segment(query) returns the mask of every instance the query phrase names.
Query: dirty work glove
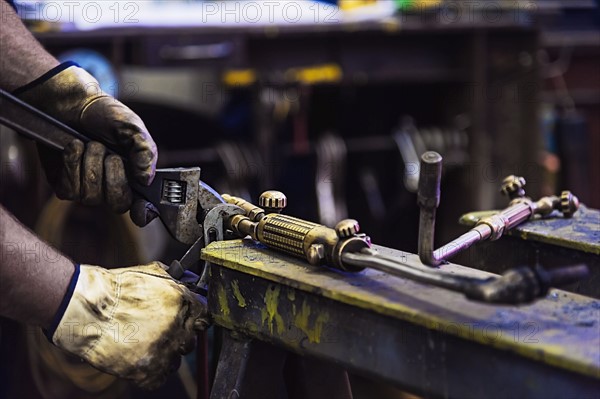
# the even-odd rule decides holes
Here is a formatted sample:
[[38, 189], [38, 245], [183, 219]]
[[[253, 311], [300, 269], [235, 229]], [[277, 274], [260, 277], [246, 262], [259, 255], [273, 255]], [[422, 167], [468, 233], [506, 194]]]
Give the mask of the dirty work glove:
[[[95, 140], [104, 143], [127, 158], [127, 170], [132, 178], [144, 185], [149, 185], [154, 177], [157, 158], [156, 146], [142, 120], [129, 108], [100, 89], [99, 83], [87, 72], [73, 63], [68, 62], [60, 65], [36, 80], [18, 89], [14, 93], [17, 97]], [[118, 156], [106, 154], [106, 149], [102, 144], [92, 141], [86, 145], [75, 138], [65, 149], [63, 154], [40, 145], [38, 149], [48, 180], [59, 198], [77, 201], [87, 205], [95, 205], [105, 202], [116, 212], [123, 213], [131, 208], [131, 218], [138, 226], [144, 226], [156, 216], [152, 206], [144, 200], [137, 200], [133, 204], [133, 197], [123, 162]]]
[[194, 348], [196, 332], [205, 329], [208, 324], [206, 305], [186, 288], [171, 278], [161, 267], [159, 261], [147, 265], [113, 269], [109, 270], [96, 266], [85, 265], [77, 266], [68, 291], [46, 335], [55, 345], [83, 359], [101, 371], [131, 380], [143, 389], [154, 389], [164, 383], [168, 375], [179, 367], [182, 354], [188, 353]]

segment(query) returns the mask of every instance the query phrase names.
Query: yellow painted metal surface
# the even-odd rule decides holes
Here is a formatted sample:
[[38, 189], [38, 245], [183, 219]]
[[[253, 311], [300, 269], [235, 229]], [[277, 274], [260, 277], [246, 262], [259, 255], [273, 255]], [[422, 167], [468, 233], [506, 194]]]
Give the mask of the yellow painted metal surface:
[[[265, 306], [262, 312], [263, 323], [275, 335], [288, 323], [277, 310], [278, 299], [289, 297], [289, 287], [395, 318], [494, 347], [511, 351], [535, 360], [600, 379], [600, 301], [590, 298], [554, 289], [547, 298], [526, 306], [495, 306], [469, 301], [460, 294], [371, 270], [366, 270], [360, 273], [346, 273], [325, 268], [315, 268], [298, 259], [277, 253], [248, 240], [214, 242], [202, 251], [202, 258], [218, 265], [273, 282], [264, 299]], [[311, 342], [319, 342], [321, 332], [328, 321], [328, 315], [319, 309], [309, 309], [299, 305], [292, 313], [290, 322], [303, 331]], [[416, 267], [424, 267], [415, 255], [379, 247], [379, 251], [396, 257]], [[473, 276], [485, 277], [488, 273], [452, 264], [442, 266], [446, 271], [466, 273]], [[229, 304], [236, 303], [240, 306], [239, 297], [224, 307], [218, 292], [219, 303], [226, 319]]]
[[265, 306], [262, 310], [262, 320], [263, 324], [267, 324], [270, 330], [271, 334], [273, 334], [275, 328], [278, 334], [280, 334], [284, 331], [285, 325], [282, 317], [278, 311], [279, 296], [281, 288], [279, 285], [271, 285], [265, 295], [264, 300]]
[[236, 281], [232, 281], [232, 288], [234, 296], [237, 301], [239, 307], [244, 308], [247, 306], [246, 300], [245, 299], [240, 291], [238, 282]]
[[[328, 321], [329, 317], [327, 311], [320, 309], [312, 309], [308, 304], [304, 300], [299, 311], [295, 310], [292, 312], [294, 316], [294, 325], [304, 332], [311, 343], [320, 343], [324, 324]], [[312, 323], [311, 320], [311, 313], [316, 314]]]
[[221, 287], [218, 292], [217, 295], [220, 308], [221, 312], [226, 317], [229, 315], [230, 311], [227, 292]]

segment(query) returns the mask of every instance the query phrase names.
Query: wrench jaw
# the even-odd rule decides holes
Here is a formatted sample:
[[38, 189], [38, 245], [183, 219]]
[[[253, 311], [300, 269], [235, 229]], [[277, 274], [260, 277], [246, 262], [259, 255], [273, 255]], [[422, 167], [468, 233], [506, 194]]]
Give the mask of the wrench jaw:
[[201, 295], [206, 296], [207, 292], [207, 280], [210, 263], [206, 261], [201, 260], [200, 255], [202, 248], [214, 241], [220, 241], [230, 238], [227, 232], [226, 220], [235, 215], [241, 214], [245, 213], [243, 209], [234, 205], [220, 203], [210, 209], [205, 209], [206, 213], [203, 219], [203, 225], [198, 224], [202, 232], [200, 236], [180, 260], [174, 260], [166, 270], [171, 276], [184, 284], [191, 290]]
[[200, 178], [200, 167], [192, 168], [178, 168], [158, 169], [151, 185], [147, 186], [136, 185], [136, 190], [155, 206], [161, 220], [171, 235], [178, 241], [191, 246], [202, 234], [202, 230], [197, 220], [200, 190], [199, 184]]
[[193, 291], [202, 295], [206, 294], [206, 280], [208, 268], [208, 264], [200, 260], [200, 250], [212, 241], [225, 239], [226, 229], [223, 221], [230, 216], [243, 213], [242, 209], [236, 206], [225, 204], [223, 198], [211, 187], [200, 180], [200, 168], [183, 168], [161, 169], [157, 170], [153, 183], [147, 187], [139, 187], [140, 193], [154, 204], [161, 220], [169, 232], [177, 241], [191, 246], [181, 260], [174, 260], [166, 270], [171, 276], [184, 284]]
[[225, 203], [225, 201], [222, 197], [217, 191], [207, 184], [200, 180], [199, 179], [198, 190], [198, 202], [199, 210], [198, 215], [199, 219], [198, 222], [201, 223], [205, 220], [207, 213], [215, 207]]
[[[204, 219], [203, 227], [204, 235], [203, 239], [204, 247], [208, 246], [212, 242], [228, 239], [226, 222], [232, 217], [236, 215], [245, 215], [245, 211], [240, 206], [224, 203], [215, 206], [208, 211]], [[211, 262], [205, 261], [197, 286], [197, 291], [206, 291], [207, 280]]]

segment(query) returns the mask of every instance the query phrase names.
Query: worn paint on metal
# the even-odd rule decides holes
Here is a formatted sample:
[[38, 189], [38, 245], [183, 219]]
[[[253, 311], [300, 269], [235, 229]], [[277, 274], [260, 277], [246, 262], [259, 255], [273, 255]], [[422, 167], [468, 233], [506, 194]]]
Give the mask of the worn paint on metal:
[[219, 287], [218, 293], [217, 295], [220, 308], [223, 315], [227, 316], [230, 314], [230, 310], [228, 302], [228, 295], [226, 292], [224, 287]]
[[[522, 224], [509, 231], [507, 234], [525, 240], [529, 240], [548, 244], [593, 254], [600, 255], [600, 210], [591, 209], [581, 205], [580, 209], [575, 214], [572, 218], [565, 218], [556, 211], [548, 217], [529, 221]], [[462, 216], [459, 221], [462, 225], [473, 226], [483, 217], [490, 215], [490, 211], [468, 213]]]
[[[595, 397], [600, 388], [600, 378], [574, 373], [512, 352], [458, 337], [394, 318], [332, 300], [316, 293], [309, 293], [290, 286], [282, 287], [278, 310], [287, 324], [282, 334], [270, 333], [268, 326], [261, 323], [261, 310], [264, 306], [264, 294], [272, 283], [268, 280], [248, 275], [236, 270], [222, 267], [223, 274], [212, 277], [209, 283], [215, 288], [209, 291], [209, 308], [215, 324], [236, 332], [236, 336], [256, 339], [304, 356], [330, 360], [343, 368], [350, 369], [361, 375], [366, 375], [398, 384], [424, 396], [457, 398], [468, 397], [488, 397], [490, 392], [500, 392], [503, 397], [550, 398], [576, 397]], [[323, 328], [320, 343], [311, 343], [305, 333], [293, 324], [292, 303], [283, 291], [296, 290], [295, 301], [300, 309], [304, 300], [311, 309], [311, 319], [316, 310], [326, 310], [329, 318]], [[216, 293], [218, 285], [228, 288], [233, 280], [238, 281], [240, 289], [249, 304], [247, 308], [232, 307], [232, 313], [226, 318], [220, 314]], [[535, 330], [512, 331], [517, 338], [526, 342], [537, 340]], [[510, 322], [510, 315], [506, 316], [504, 307], [492, 307], [501, 311], [496, 315], [497, 324]], [[489, 334], [487, 339], [494, 340], [493, 334]]]
[[295, 291], [293, 290], [287, 290], [287, 296], [289, 300], [293, 302], [294, 300], [295, 302]]
[[305, 333], [311, 343], [321, 343], [321, 335], [325, 324], [329, 319], [329, 315], [325, 312], [320, 312], [313, 318], [314, 320], [311, 327], [310, 319], [311, 313], [311, 309], [307, 302], [303, 301], [300, 312], [294, 314], [294, 325]]
[[296, 297], [296, 293], [294, 289], [287, 289], [287, 296], [288, 300], [292, 303], [292, 310], [293, 314], [296, 314], [297, 312], [296, 304], [295, 301]]
[[235, 299], [236, 298], [239, 307], [244, 308], [247, 306], [246, 300], [245, 299], [241, 293], [239, 287], [238, 282], [234, 279], [231, 283], [232, 288]]
[[264, 297], [264, 301], [265, 307], [261, 310], [262, 314], [262, 324], [267, 323], [271, 333], [273, 333], [275, 325], [278, 334], [282, 333], [285, 327], [284, 322], [282, 316], [278, 312], [279, 295], [281, 288], [279, 285], [270, 285]]
[[[553, 289], [547, 298], [526, 306], [495, 306], [469, 301], [460, 294], [372, 270], [366, 270], [360, 273], [346, 273], [326, 268], [318, 268], [310, 266], [301, 260], [276, 253], [249, 240], [233, 240], [212, 243], [202, 251], [202, 258], [250, 276], [259, 277], [274, 283], [264, 296], [263, 323], [268, 323], [269, 330], [279, 334], [286, 326], [297, 325], [294, 320], [284, 320], [277, 310], [279, 291], [276, 287], [288, 287], [334, 300], [344, 304], [365, 309], [381, 315], [394, 318], [497, 348], [504, 349], [553, 366], [600, 378], [600, 301], [579, 295]], [[414, 267], [424, 267], [419, 261], [417, 255], [404, 253], [383, 247], [376, 247], [378, 251], [397, 258]], [[458, 272], [478, 277], [489, 277], [489, 273], [452, 264], [442, 266], [447, 272]], [[296, 294], [295, 299], [299, 306], [302, 298]]]

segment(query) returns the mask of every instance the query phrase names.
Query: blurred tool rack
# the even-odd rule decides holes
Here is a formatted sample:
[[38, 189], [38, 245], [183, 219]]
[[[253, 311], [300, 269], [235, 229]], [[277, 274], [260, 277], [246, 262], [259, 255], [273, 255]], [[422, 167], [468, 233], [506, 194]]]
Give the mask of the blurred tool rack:
[[[387, 135], [394, 131], [402, 115], [412, 115], [420, 126], [453, 127], [458, 114], [468, 118], [468, 163], [462, 177], [453, 179], [451, 187], [444, 187], [445, 198], [460, 198], [460, 204], [447, 200], [440, 213], [440, 226], [457, 226], [441, 230], [442, 236], [452, 237], [460, 230], [455, 221], [461, 214], [474, 209], [490, 209], [502, 201], [496, 194], [498, 182], [504, 174], [516, 172], [529, 176], [529, 189], [535, 197], [539, 192], [538, 166], [535, 157], [540, 141], [536, 110], [540, 84], [535, 51], [539, 48], [539, 37], [530, 17], [513, 12], [503, 12], [493, 17], [477, 14], [465, 21], [446, 21], [435, 13], [399, 16], [379, 21], [316, 26], [237, 26], [184, 28], [136, 27], [77, 32], [45, 32], [36, 35], [51, 52], [58, 53], [78, 47], [92, 48], [107, 56], [117, 68], [134, 65], [155, 68], [189, 67], [214, 70], [224, 75], [231, 71], [251, 71], [250, 84], [238, 90], [248, 90], [254, 93], [256, 115], [253, 139], [263, 160], [269, 166], [291, 140], [281, 139], [278, 128], [267, 115], [269, 105], [259, 100], [261, 90], [295, 87], [312, 102], [316, 98], [325, 98], [320, 105], [308, 104], [321, 109], [330, 107], [333, 115], [321, 126], [308, 111], [307, 119], [307, 140], [314, 140], [328, 130], [332, 130], [345, 139]], [[288, 79], [297, 68], [334, 65], [340, 73], [334, 73], [333, 81], [310, 84]], [[353, 90], [357, 101], [337, 111], [327, 102], [333, 89], [336, 102], [345, 97], [344, 90]], [[410, 233], [405, 250], [415, 250], [416, 236]], [[362, 126], [351, 119], [359, 113], [368, 116]], [[384, 244], [397, 245], [399, 238], [391, 236]], [[259, 190], [271, 188], [273, 181], [263, 181]], [[368, 220], [364, 215], [356, 214], [357, 219]], [[396, 180], [382, 184], [398, 184]]]

